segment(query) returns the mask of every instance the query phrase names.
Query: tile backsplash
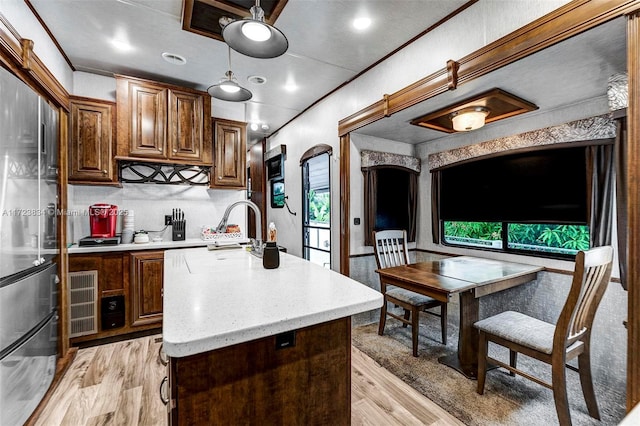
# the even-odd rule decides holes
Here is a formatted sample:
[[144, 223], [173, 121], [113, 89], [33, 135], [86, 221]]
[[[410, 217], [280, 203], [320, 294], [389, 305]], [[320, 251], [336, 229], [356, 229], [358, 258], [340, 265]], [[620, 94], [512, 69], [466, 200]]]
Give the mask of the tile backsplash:
[[[144, 184], [124, 184], [122, 188], [68, 185], [68, 241], [76, 243], [79, 239], [90, 235], [88, 210], [91, 204], [104, 203], [116, 205], [119, 211], [130, 210], [134, 211], [134, 229], [148, 231], [151, 238], [160, 236], [165, 240], [172, 240], [170, 225], [165, 230], [164, 215], [171, 215], [174, 208], [180, 208], [184, 213], [186, 224], [186, 238], [199, 238], [201, 226], [217, 226], [227, 206], [238, 200], [246, 199], [246, 190], [215, 190], [202, 186]], [[246, 207], [238, 206], [231, 213], [228, 223], [239, 224], [246, 233]], [[117, 233], [122, 231], [122, 216], [118, 216]]]

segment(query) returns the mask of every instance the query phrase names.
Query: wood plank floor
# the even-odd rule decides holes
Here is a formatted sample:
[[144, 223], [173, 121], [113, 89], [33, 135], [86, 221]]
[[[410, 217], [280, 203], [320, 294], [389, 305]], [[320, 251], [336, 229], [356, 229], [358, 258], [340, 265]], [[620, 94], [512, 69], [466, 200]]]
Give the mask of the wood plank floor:
[[[158, 356], [161, 341], [156, 335], [79, 350], [75, 359], [37, 421], [36, 425], [52, 426], [56, 425], [91, 426], [102, 425], [153, 426], [166, 425], [166, 409], [159, 397], [159, 388], [167, 368], [160, 363]], [[463, 425], [458, 420], [393, 375], [359, 350], [352, 347], [352, 425]]]

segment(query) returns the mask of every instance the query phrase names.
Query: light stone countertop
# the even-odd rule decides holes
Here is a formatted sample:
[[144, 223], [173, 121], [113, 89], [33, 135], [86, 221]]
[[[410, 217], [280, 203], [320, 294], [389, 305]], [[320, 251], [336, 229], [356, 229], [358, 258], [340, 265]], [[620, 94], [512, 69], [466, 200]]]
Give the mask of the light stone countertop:
[[191, 247], [203, 247], [208, 244], [212, 244], [212, 241], [208, 241], [197, 238], [193, 238], [180, 241], [165, 240], [158, 242], [151, 241], [147, 243], [135, 243], [111, 245], [85, 246], [81, 247], [76, 244], [68, 248], [68, 254], [74, 254], [99, 253], [126, 251], [146, 250], [165, 249], [171, 249]]
[[280, 267], [276, 269], [263, 269], [261, 258], [257, 258], [243, 249], [230, 249], [209, 251], [205, 247], [165, 251], [164, 263], [163, 348], [167, 355], [174, 357], [183, 357], [213, 350], [349, 316], [381, 307], [383, 299], [381, 293], [343, 275], [289, 254], [280, 253]]

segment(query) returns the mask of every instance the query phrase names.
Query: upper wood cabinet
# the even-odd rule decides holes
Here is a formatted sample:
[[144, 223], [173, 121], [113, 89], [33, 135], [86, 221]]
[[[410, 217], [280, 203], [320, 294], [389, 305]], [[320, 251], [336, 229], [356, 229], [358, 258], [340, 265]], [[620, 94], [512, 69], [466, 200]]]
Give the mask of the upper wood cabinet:
[[246, 123], [228, 120], [216, 119], [214, 121], [214, 167], [211, 172], [210, 184], [211, 188], [236, 188], [240, 189], [246, 187]]
[[117, 184], [116, 168], [113, 156], [114, 142], [113, 134], [116, 120], [115, 103], [106, 101], [85, 98], [71, 97], [70, 102], [71, 111], [70, 116], [69, 165], [69, 174], [68, 179], [70, 183], [105, 184]]
[[211, 165], [212, 159], [211, 136], [211, 100], [209, 95], [205, 92], [130, 77], [116, 76], [116, 96], [118, 112], [117, 137], [117, 159], [123, 159], [182, 164]]

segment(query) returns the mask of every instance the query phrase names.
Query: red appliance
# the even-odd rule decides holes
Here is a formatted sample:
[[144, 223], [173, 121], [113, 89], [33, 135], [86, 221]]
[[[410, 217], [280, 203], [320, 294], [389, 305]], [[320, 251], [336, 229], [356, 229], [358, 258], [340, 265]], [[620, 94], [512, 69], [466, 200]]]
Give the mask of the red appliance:
[[116, 205], [106, 204], [94, 204], [89, 207], [91, 237], [108, 238], [115, 237], [117, 216], [118, 212]]

